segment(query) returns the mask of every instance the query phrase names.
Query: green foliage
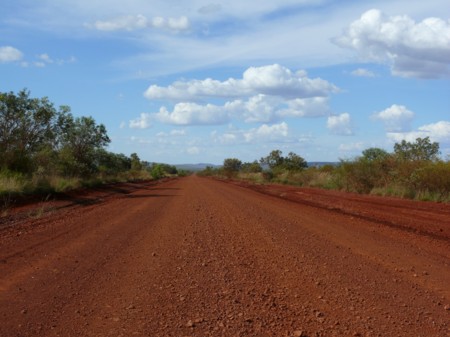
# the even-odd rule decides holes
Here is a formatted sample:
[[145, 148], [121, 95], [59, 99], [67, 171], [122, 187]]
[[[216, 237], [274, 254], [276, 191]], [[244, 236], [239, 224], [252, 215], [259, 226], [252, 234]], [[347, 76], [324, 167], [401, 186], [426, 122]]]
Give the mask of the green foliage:
[[401, 142], [394, 145], [394, 152], [396, 156], [399, 160], [406, 161], [433, 161], [438, 160], [439, 150], [439, 144], [436, 142], [431, 142], [428, 136], [424, 138], [417, 138], [415, 142], [413, 143], [402, 140]]
[[415, 171], [412, 177], [415, 181], [415, 185], [417, 190], [430, 192], [438, 195], [439, 199], [446, 200], [450, 199], [450, 162], [437, 161], [435, 162], [430, 162], [419, 168]]
[[282, 166], [284, 162], [284, 158], [282, 156], [282, 151], [280, 150], [272, 150], [269, 155], [260, 159], [260, 163], [264, 165], [266, 165], [271, 169]]
[[131, 164], [131, 170], [135, 171], [139, 171], [142, 170], [143, 166], [139, 157], [136, 153], [132, 153], [130, 156]]
[[381, 161], [385, 159], [389, 156], [388, 152], [382, 149], [378, 148], [371, 148], [364, 150], [362, 153], [362, 158], [365, 160], [370, 162]]
[[70, 114], [65, 116], [61, 126], [61, 133], [58, 138], [60, 149], [60, 163], [63, 174], [70, 176], [82, 175], [88, 176], [98, 171], [95, 164], [97, 152], [105, 147], [110, 141], [104, 124], [97, 125], [95, 121], [92, 117], [85, 117], [75, 118]]
[[203, 170], [197, 173], [200, 176], [212, 176], [217, 175], [218, 172], [219, 171], [211, 166], [205, 166], [207, 167]]
[[6, 93], [0, 93], [0, 153], [2, 154], [0, 158], [0, 168], [25, 173], [29, 173], [34, 169], [33, 157], [43, 148], [52, 147], [55, 139], [59, 117], [65, 113], [68, 108], [62, 107], [57, 111], [47, 98], [38, 99], [36, 98], [30, 98], [28, 91], [22, 90], [17, 95], [12, 92]]
[[178, 176], [180, 177], [184, 177], [188, 176], [192, 174], [192, 172], [187, 170], [178, 170]]
[[292, 172], [296, 171], [294, 172], [300, 171], [304, 169], [308, 166], [306, 161], [300, 156], [292, 152], [291, 151], [285, 159], [284, 157], [284, 161], [283, 166], [287, 171]]
[[95, 157], [96, 159], [95, 164], [98, 168], [98, 170], [103, 176], [108, 175], [115, 175], [119, 173], [128, 171], [132, 169], [132, 160], [123, 154], [118, 154], [107, 151], [103, 149], [99, 149], [96, 153]]
[[163, 172], [167, 175], [177, 175], [178, 173], [178, 171], [176, 167], [168, 164], [160, 163], [162, 164], [158, 164], [162, 167]]
[[302, 157], [298, 155], [293, 152], [290, 152], [287, 157], [282, 157], [282, 150], [272, 150], [269, 155], [260, 159], [261, 164], [266, 165], [273, 171], [275, 175], [281, 174], [285, 171], [292, 172], [296, 172], [301, 171], [307, 167], [307, 162]]
[[164, 170], [162, 165], [160, 164], [154, 164], [151, 170], [151, 174], [152, 178], [156, 180], [160, 179], [164, 177]]
[[92, 117], [73, 117], [68, 106], [62, 106], [57, 110], [47, 98], [31, 98], [29, 91], [23, 90], [16, 94], [12, 92], [0, 94], [0, 196], [8, 198], [12, 195], [27, 193], [48, 193], [59, 192], [84, 186], [95, 186], [104, 182], [149, 179], [153, 176], [159, 178], [167, 174], [172, 175], [177, 174], [177, 169], [173, 166], [165, 164], [159, 164], [152, 168], [148, 162], [141, 161], [136, 153], [131, 154], [130, 158], [122, 154], [111, 153], [105, 150], [110, 141], [105, 126], [97, 123]]
[[252, 162], [247, 162], [242, 164], [241, 167], [241, 172], [246, 173], [258, 173], [263, 171], [262, 167], [256, 160]]
[[[270, 170], [258, 174], [257, 162], [241, 164], [239, 178], [257, 182], [267, 181], [304, 186], [343, 190], [360, 193], [368, 193], [426, 200], [439, 201], [450, 201], [450, 158], [446, 162], [438, 159], [439, 149], [439, 144], [431, 142], [428, 138], [418, 138], [412, 143], [404, 141], [394, 144], [394, 154], [379, 148], [370, 148], [363, 151], [361, 156], [351, 160], [341, 160], [339, 165], [326, 165], [320, 168], [312, 167], [308, 168], [303, 158], [291, 152], [285, 158], [280, 150], [271, 151], [269, 155], [260, 159], [262, 165], [268, 166]], [[220, 171], [209, 168], [204, 174], [219, 175]], [[254, 167], [256, 173], [251, 173]]]
[[242, 166], [242, 162], [238, 159], [234, 158], [228, 158], [224, 160], [223, 165], [223, 170], [226, 176], [230, 177], [237, 174], [240, 170]]

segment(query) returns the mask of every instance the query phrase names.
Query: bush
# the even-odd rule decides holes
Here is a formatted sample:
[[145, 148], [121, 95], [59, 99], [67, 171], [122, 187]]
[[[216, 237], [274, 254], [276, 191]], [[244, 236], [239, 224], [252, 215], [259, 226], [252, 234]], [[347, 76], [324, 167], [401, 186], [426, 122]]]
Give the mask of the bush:
[[152, 178], [156, 180], [160, 179], [164, 177], [164, 172], [163, 168], [160, 164], [156, 164], [155, 166], [154, 164], [151, 170], [151, 174]]

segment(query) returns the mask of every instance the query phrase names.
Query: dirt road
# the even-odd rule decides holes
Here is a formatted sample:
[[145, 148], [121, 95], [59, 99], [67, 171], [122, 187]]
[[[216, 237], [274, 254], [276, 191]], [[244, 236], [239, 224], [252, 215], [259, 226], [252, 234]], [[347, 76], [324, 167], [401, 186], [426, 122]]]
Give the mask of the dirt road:
[[69, 203], [46, 211], [19, 212], [3, 223], [0, 234], [0, 336], [245, 336], [450, 336], [450, 206], [370, 197], [360, 197], [282, 187], [247, 188], [234, 184], [192, 176], [156, 184], [145, 184], [98, 197], [92, 202]]

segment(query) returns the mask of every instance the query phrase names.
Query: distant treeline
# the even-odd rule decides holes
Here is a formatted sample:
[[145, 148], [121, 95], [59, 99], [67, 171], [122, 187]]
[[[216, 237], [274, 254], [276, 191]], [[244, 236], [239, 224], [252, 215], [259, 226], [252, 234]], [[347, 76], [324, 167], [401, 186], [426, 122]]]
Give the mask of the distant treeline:
[[62, 106], [57, 109], [47, 98], [31, 98], [29, 91], [23, 90], [16, 94], [12, 92], [0, 94], [0, 194], [10, 193], [60, 191], [77, 187], [84, 184], [96, 184], [107, 181], [117, 181], [143, 179], [157, 179], [167, 175], [178, 174], [177, 168], [166, 164], [152, 164], [140, 160], [135, 152], [129, 157], [123, 154], [118, 154], [107, 151], [106, 146], [111, 142], [105, 126], [97, 123], [92, 117], [73, 117], [68, 106]]
[[380, 148], [370, 148], [363, 151], [361, 155], [351, 160], [342, 160], [338, 163], [334, 163], [326, 165], [308, 166], [305, 160], [300, 156], [291, 152], [285, 158], [280, 150], [274, 150], [267, 156], [255, 161], [244, 163], [236, 158], [226, 158], [221, 168], [208, 167], [199, 174], [206, 176], [210, 175], [251, 180], [257, 183], [271, 182], [298, 185], [300, 186], [342, 190], [352, 192], [395, 196], [414, 199], [450, 202], [450, 161], [445, 161], [439, 158], [439, 144], [427, 138], [418, 138], [413, 142], [402, 141], [395, 144], [392, 154]]

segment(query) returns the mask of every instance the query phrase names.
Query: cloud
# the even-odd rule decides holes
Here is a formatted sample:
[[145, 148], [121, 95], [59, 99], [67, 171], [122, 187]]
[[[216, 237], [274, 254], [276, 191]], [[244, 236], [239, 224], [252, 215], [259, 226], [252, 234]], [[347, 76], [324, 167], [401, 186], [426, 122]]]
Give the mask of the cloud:
[[[61, 66], [68, 63], [73, 63], [77, 61], [75, 57], [71, 56], [70, 58], [64, 59], [54, 59], [50, 57], [47, 53], [36, 55], [37, 61], [32, 62], [31, 64], [35, 66], [35, 67], [42, 68], [46, 67], [48, 65], [55, 64]], [[28, 67], [29, 63], [27, 62], [22, 62], [22, 66], [24, 67]]]
[[45, 54], [38, 55], [38, 59], [39, 59], [44, 62], [49, 64], [54, 63], [54, 60], [51, 59], [48, 54], [44, 53]]
[[11, 46], [0, 46], [0, 63], [5, 63], [18, 61], [22, 59], [23, 57], [23, 53], [19, 50]]
[[361, 68], [359, 68], [351, 72], [351, 75], [358, 77], [376, 77], [376, 74], [373, 72], [367, 69]]
[[258, 94], [262, 94], [292, 99], [297, 98], [324, 97], [338, 90], [336, 86], [320, 78], [310, 79], [304, 71], [293, 72], [287, 68], [277, 64], [258, 67], [250, 67], [243, 74], [242, 79], [237, 79], [231, 78], [225, 81], [214, 80], [209, 78], [204, 80], [180, 81], [175, 82], [167, 87], [162, 87], [155, 85], [151, 85], [144, 94], [147, 99], [158, 99], [181, 100], [193, 101], [205, 98], [212, 97], [226, 98], [237, 97], [250, 96]]
[[188, 102], [180, 103], [175, 105], [173, 111], [168, 111], [166, 107], [161, 107], [158, 113], [155, 114], [155, 119], [163, 123], [179, 125], [213, 125], [222, 124], [228, 121], [229, 117], [226, 111], [226, 107], [224, 108], [211, 104], [204, 105]]
[[89, 24], [86, 26], [102, 31], [117, 31], [121, 30], [130, 31], [139, 30], [147, 28], [165, 29], [175, 31], [184, 31], [190, 29], [190, 24], [189, 20], [185, 15], [178, 18], [171, 18], [155, 17], [151, 19], [147, 19], [144, 15], [130, 15], [117, 17], [108, 21], [97, 21], [93, 24]]
[[328, 105], [329, 97], [314, 97], [310, 98], [299, 98], [285, 102], [289, 108], [279, 111], [278, 114], [283, 117], [321, 117], [329, 115], [330, 110]]
[[206, 5], [199, 8], [198, 13], [205, 15], [212, 14], [219, 12], [222, 10], [222, 6], [219, 4], [215, 3], [211, 3], [211, 4]]
[[390, 107], [382, 111], [376, 113], [371, 116], [375, 120], [379, 120], [383, 122], [386, 130], [389, 132], [399, 132], [406, 131], [410, 130], [412, 121], [415, 115], [412, 111], [408, 110], [405, 106], [395, 104]]
[[146, 129], [151, 127], [151, 115], [147, 113], [141, 113], [139, 118], [134, 119], [129, 121], [129, 127], [135, 129]]
[[338, 135], [353, 135], [353, 132], [351, 122], [351, 118], [349, 114], [347, 113], [341, 113], [343, 114], [328, 117], [327, 122], [327, 127], [330, 131], [332, 133]]
[[357, 20], [350, 24], [341, 36], [334, 38], [333, 42], [339, 46], [355, 50], [363, 60], [373, 61], [379, 63], [387, 63], [391, 65], [391, 71], [393, 75], [405, 77], [430, 78], [450, 77], [450, 20], [446, 21], [439, 18], [431, 17], [417, 23], [408, 16], [388, 16], [375, 8], [366, 12]]
[[222, 144], [228, 145], [248, 143], [275, 142], [290, 142], [295, 141], [289, 135], [289, 130], [287, 122], [280, 122], [282, 123], [272, 125], [264, 124], [256, 128], [252, 128], [248, 130], [235, 130], [227, 132], [221, 135], [217, 135], [217, 133], [213, 133], [212, 136], [215, 142]]
[[[210, 78], [203, 80], [177, 81], [166, 87], [151, 85], [144, 94], [147, 99], [163, 99], [177, 102], [171, 112], [166, 106], [162, 106], [155, 117], [160, 122], [179, 125], [204, 124], [224, 124], [235, 117], [248, 123], [271, 123], [286, 117], [314, 117], [327, 116], [329, 112], [328, 102], [330, 93], [339, 91], [337, 87], [327, 81], [318, 78], [310, 79], [304, 71], [293, 72], [287, 68], [276, 64], [267, 66], [247, 68], [241, 79], [230, 78], [224, 81], [215, 80]], [[225, 100], [230, 99], [222, 104], [200, 104], [205, 100]]]
[[196, 155], [200, 154], [200, 149], [198, 147], [194, 146], [187, 148], [186, 152], [191, 155]]
[[171, 136], [185, 136], [187, 134], [185, 130], [173, 129], [175, 130], [171, 130], [170, 133]]
[[224, 124], [233, 119], [242, 120], [247, 123], [269, 123], [274, 122], [286, 117], [292, 117], [296, 118], [307, 117], [321, 117], [329, 115], [328, 99], [323, 97], [290, 100], [286, 100], [276, 97], [261, 94], [251, 97], [246, 100], [240, 99], [226, 102], [222, 105], [208, 104], [203, 105], [193, 102], [182, 102], [176, 104], [171, 112], [164, 106], [160, 108], [159, 112], [152, 114], [153, 118], [163, 123], [179, 125], [215, 125]]
[[182, 129], [174, 129], [169, 132], [169, 133], [164, 132], [160, 132], [156, 135], [159, 137], [177, 137], [184, 136], [187, 134], [186, 130]]
[[362, 142], [356, 142], [354, 143], [340, 144], [338, 150], [341, 152], [351, 152], [360, 151], [364, 149], [364, 143]]
[[430, 137], [430, 141], [438, 142], [450, 146], [450, 121], [438, 121], [440, 122], [424, 125], [420, 127], [416, 130], [408, 132], [388, 132], [387, 137], [391, 140], [397, 142], [404, 140], [411, 142], [414, 142], [417, 138], [421, 138]]

